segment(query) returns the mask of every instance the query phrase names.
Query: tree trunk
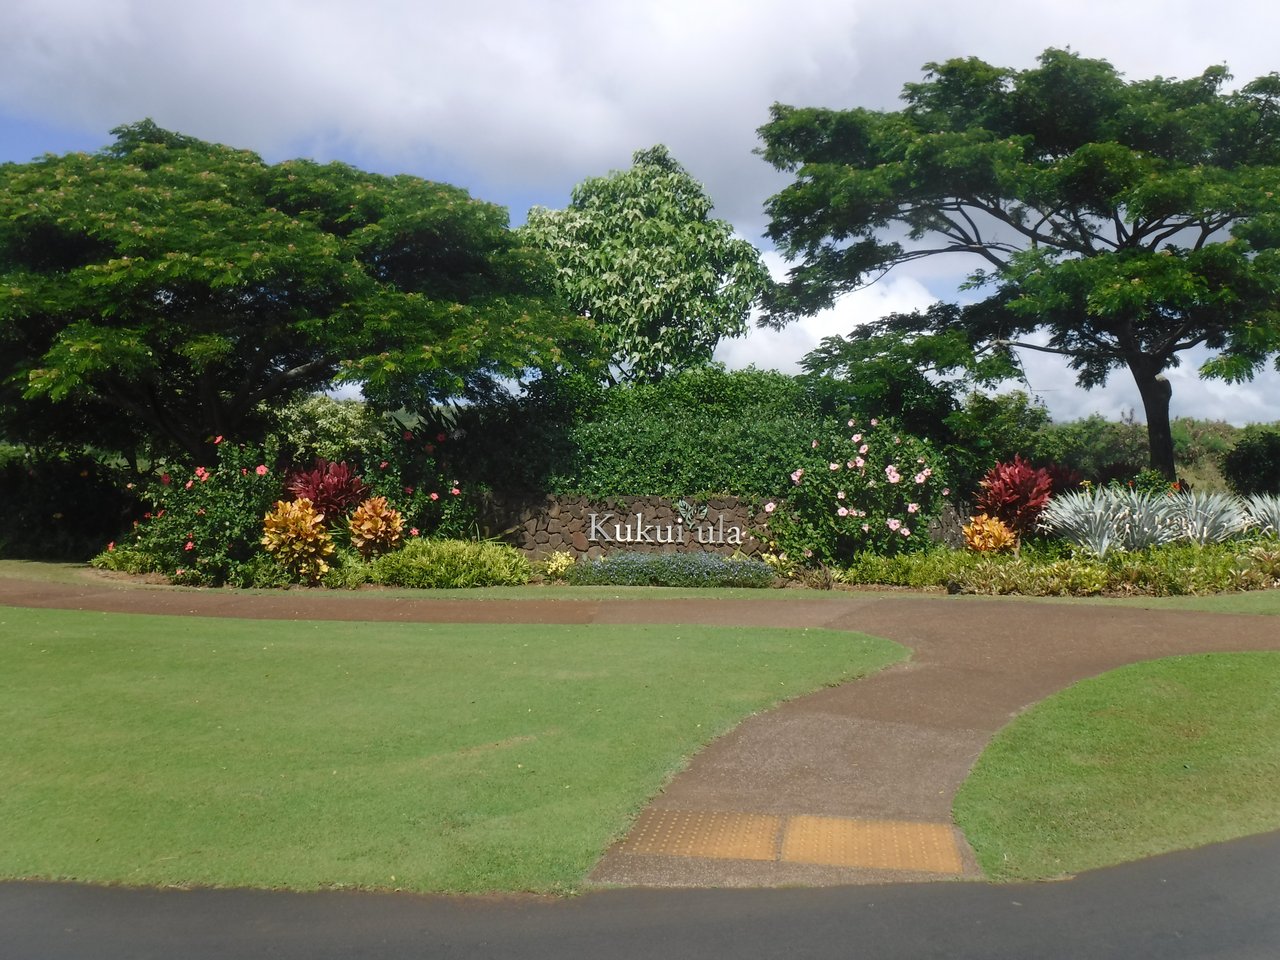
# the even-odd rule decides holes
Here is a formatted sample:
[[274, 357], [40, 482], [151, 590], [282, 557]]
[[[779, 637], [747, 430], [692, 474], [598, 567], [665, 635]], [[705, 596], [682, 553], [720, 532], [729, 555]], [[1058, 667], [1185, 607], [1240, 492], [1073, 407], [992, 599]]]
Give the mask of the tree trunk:
[[1131, 360], [1129, 364], [1143, 403], [1147, 428], [1151, 469], [1160, 473], [1171, 482], [1176, 481], [1176, 470], [1169, 412], [1172, 388], [1169, 382], [1149, 359], [1144, 358], [1136, 362]]

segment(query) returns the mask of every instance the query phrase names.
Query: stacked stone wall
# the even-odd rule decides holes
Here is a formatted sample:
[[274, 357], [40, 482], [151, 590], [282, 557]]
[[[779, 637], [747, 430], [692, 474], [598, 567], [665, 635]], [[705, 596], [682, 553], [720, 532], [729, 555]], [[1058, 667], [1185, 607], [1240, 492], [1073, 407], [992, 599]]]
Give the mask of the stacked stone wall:
[[561, 550], [592, 559], [620, 552], [708, 552], [724, 555], [760, 553], [765, 546], [753, 534], [764, 527], [765, 515], [754, 510], [751, 503], [732, 497], [715, 497], [700, 501], [651, 497], [621, 497], [602, 500], [569, 496], [548, 496], [531, 500], [494, 503], [493, 530], [535, 560]]

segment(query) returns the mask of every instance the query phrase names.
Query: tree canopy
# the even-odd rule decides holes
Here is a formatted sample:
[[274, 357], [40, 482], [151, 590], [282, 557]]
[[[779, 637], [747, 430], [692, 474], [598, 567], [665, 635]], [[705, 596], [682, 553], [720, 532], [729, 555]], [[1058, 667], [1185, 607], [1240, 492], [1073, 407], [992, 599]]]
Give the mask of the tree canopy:
[[796, 265], [770, 304], [770, 323], [819, 309], [897, 265], [956, 252], [970, 258], [970, 286], [989, 292], [986, 308], [965, 313], [967, 337], [973, 350], [1028, 348], [1064, 356], [1083, 387], [1102, 386], [1117, 367], [1130, 370], [1144, 402], [1153, 467], [1173, 476], [1168, 381], [1161, 375], [1194, 346], [1215, 351], [1200, 373], [1237, 382], [1251, 378], [1280, 350], [1280, 195], [1280, 75], [1270, 74], [1229, 93], [1227, 69], [1218, 65], [1191, 79], [1125, 80], [1109, 63], [1050, 48], [1032, 69], [1014, 71], [971, 58], [928, 64], [923, 82], [906, 85], [900, 111], [836, 110], [773, 105], [771, 121], [761, 128], [764, 158], [796, 179], [768, 202], [769, 235]]
[[249, 439], [264, 406], [341, 381], [360, 383], [369, 399], [389, 405], [421, 405], [463, 391], [478, 379], [560, 362], [562, 348], [583, 326], [554, 298], [544, 258], [519, 243], [500, 207], [474, 200], [461, 189], [408, 176], [382, 177], [343, 165], [296, 160], [268, 166], [256, 154], [165, 131], [146, 121], [113, 130], [116, 143], [95, 154], [69, 154], [0, 168], [0, 427], [14, 439], [30, 433], [95, 440], [124, 449], [150, 443], [211, 461], [213, 438]]
[[593, 320], [612, 359], [612, 372], [622, 379], [654, 380], [666, 373], [708, 363], [719, 340], [744, 334], [752, 308], [771, 281], [757, 251], [749, 242], [733, 236], [731, 224], [709, 217], [713, 206], [699, 183], [661, 145], [634, 153], [631, 169], [587, 180], [576, 187], [566, 210], [531, 209], [523, 234], [545, 250], [555, 264], [557, 286], [573, 308]]

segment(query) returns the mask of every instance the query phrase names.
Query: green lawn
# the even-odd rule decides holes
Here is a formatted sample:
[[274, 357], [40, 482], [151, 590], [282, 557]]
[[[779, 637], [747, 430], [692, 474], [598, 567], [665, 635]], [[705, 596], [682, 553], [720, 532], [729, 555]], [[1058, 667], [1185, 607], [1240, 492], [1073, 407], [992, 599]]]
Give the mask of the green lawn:
[[1236, 593], [1158, 598], [1135, 598], [1131, 600], [1098, 601], [1098, 602], [1127, 603], [1145, 608], [1193, 610], [1215, 613], [1231, 613], [1265, 615], [1280, 615], [1280, 589], [1265, 590]]
[[573, 891], [610, 842], [691, 753], [747, 716], [785, 698], [880, 668], [907, 653], [898, 645], [836, 631], [654, 626], [522, 626], [236, 621], [0, 608], [0, 875], [108, 883], [387, 888], [423, 891]]
[[1280, 652], [1182, 656], [1129, 666], [1080, 683], [1034, 707], [1003, 730], [986, 750], [956, 797], [954, 813], [989, 878], [1000, 880], [1045, 879], [1161, 853], [1280, 828]]

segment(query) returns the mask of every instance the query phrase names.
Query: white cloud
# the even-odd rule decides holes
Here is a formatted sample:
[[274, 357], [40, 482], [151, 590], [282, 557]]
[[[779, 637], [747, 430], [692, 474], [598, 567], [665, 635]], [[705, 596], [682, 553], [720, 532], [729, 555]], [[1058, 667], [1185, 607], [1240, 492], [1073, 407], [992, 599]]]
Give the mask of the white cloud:
[[[780, 330], [755, 328], [745, 337], [720, 343], [714, 357], [731, 368], [754, 366], [791, 373], [800, 372], [800, 360], [826, 338], [846, 336], [858, 326], [894, 313], [903, 313], [924, 309], [938, 299], [916, 278], [905, 272], [889, 275], [881, 281], [840, 298], [833, 307], [797, 321]], [[787, 267], [778, 253], [768, 252], [763, 258], [775, 278], [781, 278]]]

